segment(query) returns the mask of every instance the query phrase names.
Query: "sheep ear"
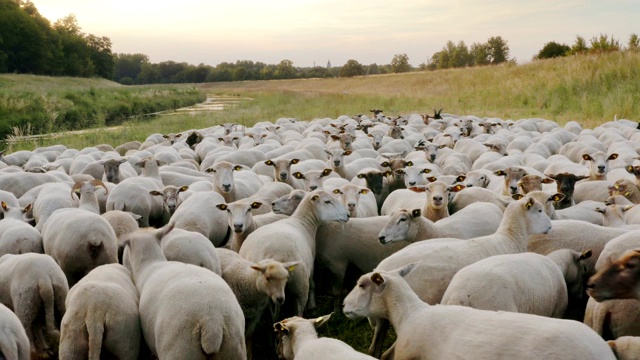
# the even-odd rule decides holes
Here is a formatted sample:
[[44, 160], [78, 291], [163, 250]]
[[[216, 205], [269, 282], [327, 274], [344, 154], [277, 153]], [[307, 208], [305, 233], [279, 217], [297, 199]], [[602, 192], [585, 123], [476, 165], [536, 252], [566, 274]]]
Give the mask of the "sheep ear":
[[605, 208], [598, 207], [597, 206], [594, 210], [599, 213], [604, 214], [605, 214], [605, 210], [606, 212]]
[[583, 251], [580, 256], [579, 255], [578, 261], [587, 259], [591, 257], [592, 255], [592, 250], [588, 249], [590, 250]]
[[295, 178], [299, 179], [303, 179], [306, 177], [300, 172], [296, 172], [292, 174]]
[[607, 343], [612, 350], [613, 352], [617, 354], [617, 345], [615, 340], [611, 340], [607, 341]]
[[388, 167], [390, 166], [389, 162], [386, 161], [382, 163], [379, 165], [382, 167]]
[[420, 173], [425, 174], [427, 174], [431, 172], [431, 169], [425, 168], [423, 169], [422, 169]]
[[154, 190], [152, 191], [150, 191], [149, 194], [153, 196], [162, 196], [162, 192]]
[[362, 188], [364, 189], [362, 189], [358, 192], [362, 195], [367, 195], [365, 194], [369, 193], [370, 190], [368, 189]]
[[411, 161], [407, 161], [405, 164], [406, 167], [410, 167], [413, 166], [413, 162]]
[[262, 203], [256, 201], [251, 204], [251, 208], [253, 209], [257, 209], [261, 207], [262, 205]]
[[313, 324], [316, 329], [327, 323], [330, 318], [332, 314], [327, 314], [329, 315], [325, 315], [312, 320], [310, 320]]
[[533, 206], [535, 201], [534, 199], [530, 197], [529, 199], [524, 206], [528, 210]]
[[273, 166], [274, 164], [275, 163], [271, 160], [267, 160], [263, 163], [265, 163], [265, 165], [269, 166]]
[[426, 179], [430, 182], [434, 182], [438, 180], [437, 179], [435, 176], [431, 176]]
[[514, 194], [510, 197], [516, 201], [521, 199], [525, 196], [524, 195], [517, 193], [519, 194]]
[[384, 284], [385, 280], [381, 274], [377, 272], [376, 272], [371, 275], [370, 280], [375, 284], [379, 286], [383, 284]]
[[438, 149], [442, 149], [446, 147], [446, 145], [444, 144], [442, 145], [438, 145], [437, 147]]
[[313, 195], [315, 196], [312, 196], [310, 200], [315, 202], [319, 197], [318, 195]]
[[414, 218], [420, 217], [421, 215], [421, 209], [414, 209], [413, 211], [412, 209], [411, 216]]
[[555, 182], [555, 180], [549, 177], [548, 177], [541, 179], [541, 182], [545, 184], [549, 184]]
[[465, 180], [466, 178], [466, 176], [464, 175], [458, 175], [460, 176], [456, 177], [456, 182], [461, 182]]
[[186, 186], [181, 186], [178, 190], [178, 192], [184, 192], [188, 190], [189, 188], [189, 186], [184, 185]]
[[616, 153], [611, 154], [608, 158], [608, 160], [614, 160], [618, 158], [618, 154]]
[[362, 174], [357, 174], [357, 176], [356, 177], [360, 179], [364, 178], [364, 175]]
[[238, 171], [243, 170], [243, 167], [240, 165], [235, 165], [233, 168], [233, 170]]
[[294, 262], [289, 262], [283, 263], [283, 267], [289, 271], [289, 272], [293, 271], [296, 267], [298, 265], [302, 262], [298, 261], [292, 261]]
[[228, 209], [228, 208], [227, 204], [217, 204], [219, 205], [215, 205], [215, 207], [222, 211], [224, 211]]
[[339, 189], [334, 189], [333, 192], [335, 194], [341, 194], [341, 190]]
[[416, 262], [405, 265], [401, 268], [394, 270], [394, 274], [395, 273], [401, 277], [405, 277], [407, 275], [416, 267], [417, 263]]
[[282, 333], [286, 335], [290, 334], [289, 333], [289, 329], [281, 322], [279, 322], [274, 324], [274, 331]]
[[251, 268], [264, 274], [265, 272], [266, 274], [266, 267], [256, 264], [250, 266]]
[[334, 140], [340, 140], [340, 137], [337, 135], [331, 135], [330, 137]]
[[624, 207], [623, 206], [622, 211], [625, 212], [633, 208], [634, 207], [636, 206], [634, 205], [628, 205]]
[[176, 138], [180, 138], [182, 135], [183, 134], [178, 134], [177, 133]]
[[325, 149], [324, 151], [327, 155], [331, 156], [332, 154], [330, 151]]
[[506, 174], [507, 173], [503, 170], [497, 170], [499, 171], [495, 171], [494, 174], [494, 175], [499, 176], [505, 176]]
[[135, 220], [140, 220], [138, 219], [142, 218], [142, 216], [134, 213], [130, 213], [131, 215], [134, 219]]
[[424, 187], [410, 187], [407, 189], [415, 192], [424, 192], [428, 190]]
[[298, 159], [292, 159], [290, 162], [291, 166], [293, 164], [298, 164], [300, 160]]
[[458, 192], [466, 188], [467, 187], [461, 184], [457, 184], [457, 185], [450, 187], [447, 189], [451, 192]]
[[323, 178], [324, 177], [327, 176], [331, 174], [333, 170], [331, 169], [324, 169], [322, 173]]
[[207, 173], [211, 173], [215, 172], [215, 168], [214, 170], [211, 166], [210, 168], [205, 169], [206, 174]]
[[634, 174], [634, 167], [631, 165], [627, 165], [626, 167], [625, 165], [625, 170], [629, 173]]
[[5, 201], [1, 201], [0, 204], [0, 205], [4, 211], [8, 211], [8, 206], [6, 202]]
[[351, 150], [348, 150], [344, 151], [343, 155], [346, 156], [348, 156], [352, 154], [352, 151]]
[[628, 198], [631, 194], [631, 192], [629, 191], [625, 193], [624, 196]]
[[583, 154], [582, 156], [582, 160], [583, 159], [586, 161], [591, 161], [592, 159], [592, 157], [591, 156], [587, 154]]
[[553, 194], [548, 200], [554, 201], [556, 202], [564, 200], [564, 199], [566, 196], [564, 194], [560, 193], [555, 193], [557, 194]]
[[31, 203], [27, 204], [23, 209], [22, 212], [25, 213], [26, 213], [31, 210], [32, 206], [32, 204]]

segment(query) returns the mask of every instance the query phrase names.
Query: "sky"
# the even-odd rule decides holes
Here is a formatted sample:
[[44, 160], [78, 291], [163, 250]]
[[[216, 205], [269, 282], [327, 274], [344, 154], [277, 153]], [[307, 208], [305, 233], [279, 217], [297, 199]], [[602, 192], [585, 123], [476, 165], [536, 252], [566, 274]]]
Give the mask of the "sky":
[[631, 33], [640, 34], [640, 0], [392, 0], [181, 0], [177, 1], [139, 0], [32, 0], [41, 14], [52, 22], [74, 13], [83, 32], [111, 38], [113, 53], [142, 53], [148, 55], [151, 62], [174, 61], [215, 66], [220, 63], [247, 60], [276, 64], [285, 59], [291, 60], [296, 67], [326, 66], [327, 62], [339, 67], [352, 58], [362, 64], [389, 64], [395, 54], [407, 54], [410, 63], [415, 66], [425, 62], [450, 40], [457, 44], [461, 39], [469, 47], [473, 42], [484, 43], [492, 36], [500, 36], [508, 42], [511, 56], [521, 63], [527, 63], [549, 40], [572, 45], [578, 34], [588, 40], [601, 34], [612, 35], [625, 45]]

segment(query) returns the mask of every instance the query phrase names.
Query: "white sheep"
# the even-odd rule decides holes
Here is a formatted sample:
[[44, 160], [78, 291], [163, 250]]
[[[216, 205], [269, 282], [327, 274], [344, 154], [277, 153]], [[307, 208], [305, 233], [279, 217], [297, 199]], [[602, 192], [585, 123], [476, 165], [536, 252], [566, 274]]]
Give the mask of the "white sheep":
[[[430, 304], [439, 303], [451, 279], [457, 271], [466, 266], [493, 255], [520, 253], [525, 252], [530, 234], [548, 233], [551, 229], [551, 221], [544, 212], [542, 205], [529, 196], [511, 203], [505, 210], [503, 218], [497, 231], [493, 234], [468, 240], [463, 240], [440, 242], [428, 241], [412, 244], [385, 259], [376, 268], [380, 270], [388, 270], [397, 268], [416, 261], [420, 261], [407, 279], [412, 288], [422, 300]], [[377, 337], [374, 337], [374, 347], [378, 348], [384, 338], [384, 332], [376, 331]], [[378, 324], [377, 328], [383, 326]]]
[[325, 150], [328, 156], [327, 165], [338, 175], [345, 179], [350, 180], [357, 176], [360, 171], [366, 168], [374, 168], [379, 169], [380, 167], [378, 163], [375, 159], [367, 158], [357, 159], [347, 163], [344, 158], [352, 154], [352, 151], [347, 151], [340, 149]]
[[164, 209], [163, 218], [163, 223], [166, 224], [169, 220], [176, 210], [181, 204], [184, 199], [184, 195], [181, 196], [181, 194], [189, 190], [189, 186], [184, 185], [184, 186], [177, 187], [172, 185], [167, 185], [160, 190], [153, 190], [148, 193], [152, 196], [159, 196], [161, 197]]
[[0, 256], [7, 254], [18, 254], [30, 252], [43, 253], [42, 240], [40, 232], [26, 222], [28, 220], [25, 216], [31, 208], [30, 204], [23, 209], [16, 207], [11, 207], [4, 201], [0, 201], [0, 212], [5, 216], [0, 222]]
[[295, 211], [290, 217], [259, 228], [248, 236], [240, 249], [240, 255], [254, 262], [269, 258], [282, 262], [295, 261], [302, 261], [290, 275], [290, 280], [287, 287], [293, 295], [291, 300], [294, 305], [294, 313], [299, 316], [307, 306], [311, 309], [315, 308], [313, 274], [316, 245], [315, 240], [317, 228], [323, 223], [330, 221], [337, 221], [346, 222], [348, 218], [348, 212], [336, 199], [321, 189], [307, 194]]
[[206, 191], [204, 192], [197, 192], [184, 201], [182, 205], [178, 208], [171, 218], [169, 223], [173, 223], [177, 229], [182, 229], [190, 231], [198, 232], [208, 238], [214, 246], [224, 246], [230, 238], [230, 230], [227, 224], [227, 220], [222, 211], [214, 205], [226, 203], [224, 199], [218, 192], [212, 191]]
[[270, 300], [275, 304], [283, 304], [285, 300], [285, 287], [289, 277], [289, 273], [297, 266], [298, 262], [281, 263], [270, 259], [264, 259], [257, 263], [252, 262], [245, 259], [235, 252], [218, 248], [216, 252], [220, 261], [222, 278], [227, 282], [234, 293], [242, 309], [245, 319], [245, 336], [248, 355], [251, 359], [253, 333], [260, 319]]
[[[382, 206], [381, 215], [389, 215], [394, 211], [401, 208], [423, 208], [422, 215], [434, 222], [449, 216], [448, 204], [449, 202], [449, 194], [452, 192], [459, 192], [465, 188], [463, 184], [450, 185], [442, 181], [435, 181], [425, 186], [420, 186], [412, 187], [407, 190], [397, 190], [389, 195]], [[426, 197], [421, 198], [416, 196], [415, 192], [424, 192]], [[430, 177], [430, 181], [436, 179]]]
[[499, 207], [493, 204], [480, 202], [468, 206], [451, 216], [435, 222], [428, 219], [421, 215], [422, 209], [409, 210], [405, 209], [399, 209], [393, 212], [382, 230], [378, 233], [378, 239], [383, 245], [403, 241], [414, 242], [431, 239], [444, 238], [466, 239], [493, 234], [498, 228], [502, 220], [503, 212]]
[[[492, 256], [467, 266], [463, 268], [455, 274], [445, 292], [441, 303], [445, 305], [462, 305], [484, 310], [505, 311], [518, 312], [550, 317], [561, 318], [567, 308], [569, 298], [568, 287], [578, 286], [583, 291], [583, 267], [580, 261], [590, 256], [591, 252], [579, 253], [566, 249], [556, 251], [546, 256], [534, 253], [509, 254]], [[566, 251], [569, 256], [557, 253]]]
[[249, 170], [249, 168], [241, 165], [237, 165], [224, 161], [219, 161], [204, 171], [213, 174], [214, 189], [224, 197], [225, 201], [230, 202], [249, 197], [257, 192], [263, 184], [256, 174]]
[[225, 359], [246, 359], [246, 350], [244, 338], [244, 319], [242, 311], [232, 291], [222, 278], [209, 270], [189, 264], [167, 261], [158, 242], [173, 229], [171, 224], [157, 231], [139, 231], [129, 235], [125, 245], [129, 247], [133, 278], [140, 295], [139, 309], [143, 336], [152, 353], [160, 359], [202, 359], [214, 357]]
[[64, 360], [70, 360], [80, 358], [99, 359], [107, 353], [119, 359], [137, 359], [140, 347], [141, 336], [140, 319], [138, 309], [139, 295], [131, 277], [131, 273], [123, 266], [119, 264], [110, 264], [97, 267], [70, 289], [66, 301], [66, 311], [61, 323], [59, 359]]
[[272, 223], [287, 217], [288, 215], [277, 214], [269, 213], [261, 215], [253, 216], [253, 210], [260, 209], [264, 204], [260, 201], [254, 201], [251, 199], [242, 199], [229, 204], [219, 204], [215, 206], [220, 210], [228, 213], [228, 225], [233, 233], [233, 238], [229, 247], [233, 251], [238, 252], [248, 235], [261, 226]]
[[640, 338], [635, 336], [623, 336], [607, 342], [612, 349], [616, 356], [618, 360], [634, 360], [640, 358]]
[[0, 355], [9, 360], [30, 360], [30, 348], [29, 339], [26, 334], [25, 330], [18, 317], [9, 309], [4, 305], [0, 303]]
[[47, 220], [51, 215], [54, 212], [59, 209], [77, 207], [77, 197], [70, 195], [71, 185], [66, 183], [49, 183], [43, 185], [33, 203], [33, 207], [32, 211], [36, 224], [35, 228], [41, 231]]
[[345, 301], [344, 312], [349, 318], [366, 317], [378, 317], [389, 319], [397, 334], [396, 344], [389, 350], [395, 360], [420, 359], [431, 359], [442, 360], [456, 358], [473, 359], [477, 358], [488, 359], [500, 358], [519, 359], [552, 359], [593, 360], [616, 359], [612, 351], [603, 339], [581, 323], [526, 314], [480, 310], [461, 306], [445, 305], [434, 306], [422, 302], [403, 278], [411, 274], [415, 264], [410, 264], [391, 272], [378, 271], [363, 275]]
[[350, 183], [348, 183], [338, 188], [335, 188], [331, 193], [338, 197], [343, 205], [349, 211], [349, 215], [351, 218], [362, 217], [369, 217], [377, 215], [377, 207], [375, 198], [369, 189]]
[[0, 302], [14, 312], [24, 327], [31, 346], [31, 352], [33, 356], [48, 357], [53, 354], [53, 350], [59, 341], [59, 316], [65, 314], [65, 301], [69, 288], [64, 274], [52, 258], [43, 254], [28, 253], [19, 255], [7, 254], [0, 257]]
[[331, 314], [312, 319], [306, 319], [299, 317], [291, 317], [274, 324], [274, 328], [278, 335], [278, 357], [286, 360], [301, 359], [317, 360], [330, 359], [347, 359], [362, 360], [375, 359], [373, 357], [360, 353], [347, 344], [339, 340], [327, 337], [319, 338], [316, 329], [326, 323], [330, 319]]
[[221, 274], [220, 263], [213, 245], [208, 238], [198, 232], [194, 232], [181, 229], [174, 229], [162, 238], [161, 246], [165, 258], [169, 261], [176, 261], [191, 264], [205, 268], [219, 275]]

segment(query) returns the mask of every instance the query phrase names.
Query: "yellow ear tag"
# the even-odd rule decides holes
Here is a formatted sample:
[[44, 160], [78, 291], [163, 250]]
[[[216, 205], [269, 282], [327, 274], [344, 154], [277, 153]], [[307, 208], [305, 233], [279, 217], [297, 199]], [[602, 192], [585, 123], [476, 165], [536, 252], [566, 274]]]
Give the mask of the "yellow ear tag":
[[631, 194], [631, 192], [626, 192], [624, 196], [627, 197], [629, 197]]
[[295, 269], [295, 265], [291, 265], [293, 266], [290, 266], [286, 269], [289, 271], [293, 271]]

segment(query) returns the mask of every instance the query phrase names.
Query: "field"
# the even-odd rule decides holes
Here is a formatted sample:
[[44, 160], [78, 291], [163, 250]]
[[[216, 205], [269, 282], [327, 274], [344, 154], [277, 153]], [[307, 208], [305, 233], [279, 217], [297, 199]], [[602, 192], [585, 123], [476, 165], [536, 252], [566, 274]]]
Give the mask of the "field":
[[[502, 65], [498, 66], [348, 78], [211, 83], [196, 85], [202, 94], [248, 97], [254, 99], [220, 111], [194, 115], [182, 114], [151, 118], [143, 117], [123, 121], [117, 129], [92, 131], [79, 135], [64, 134], [60, 137], [27, 141], [9, 145], [9, 152], [60, 143], [77, 148], [103, 143], [115, 145], [132, 140], [144, 140], [151, 132], [167, 133], [207, 127], [225, 122], [236, 122], [250, 126], [259, 121], [273, 121], [281, 117], [294, 117], [302, 120], [366, 113], [373, 108], [383, 109], [389, 116], [413, 113], [431, 113], [433, 108], [444, 108], [445, 113], [514, 119], [537, 117], [554, 120], [561, 124], [574, 119], [590, 129], [615, 117], [640, 120], [640, 52], [597, 54], [538, 61], [523, 65]], [[146, 86], [124, 86], [99, 79], [52, 78], [23, 75], [0, 75], [0, 113], [6, 106], [7, 94], [16, 91], [52, 94], [66, 91], [112, 93], [147, 94], [149, 101], [171, 89], [184, 89], [184, 87], [168, 85]], [[28, 106], [28, 98], [19, 104]]]

